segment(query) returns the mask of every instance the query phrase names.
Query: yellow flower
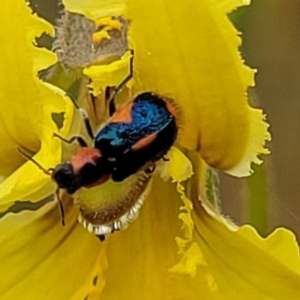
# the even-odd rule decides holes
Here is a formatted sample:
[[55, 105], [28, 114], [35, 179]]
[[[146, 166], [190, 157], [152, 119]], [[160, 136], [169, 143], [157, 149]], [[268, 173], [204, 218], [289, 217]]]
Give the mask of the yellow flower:
[[[60, 163], [62, 152], [60, 141], [52, 137], [54, 131], [64, 136], [70, 131], [73, 114], [73, 106], [61, 90], [39, 80], [36, 73], [54, 63], [53, 54], [32, 45], [33, 39], [44, 31], [51, 32], [51, 27], [43, 21], [32, 15], [22, 0], [11, 0], [2, 4], [2, 23], [0, 36], [2, 49], [0, 137], [2, 141], [0, 171], [4, 179], [0, 186], [0, 238], [1, 278], [0, 291], [1, 299], [166, 299], [300, 299], [299, 283], [300, 275], [299, 251], [293, 233], [280, 228], [263, 240], [251, 226], [238, 227], [224, 218], [207, 200], [205, 176], [209, 165], [238, 176], [250, 174], [250, 162], [258, 163], [257, 154], [266, 153], [263, 147], [264, 140], [269, 138], [261, 111], [249, 108], [245, 94], [247, 86], [253, 85], [253, 71], [243, 65], [237, 50], [240, 40], [225, 15], [244, 1], [188, 0], [184, 1], [158, 0], [140, 2], [136, 0], [106, 0], [107, 9], [97, 1], [64, 1], [68, 10], [86, 15], [93, 20], [121, 13], [130, 20], [130, 41], [135, 53], [135, 73], [134, 91], [151, 90], [170, 96], [177, 102], [182, 115], [179, 143], [188, 150], [171, 149], [170, 160], [167, 170], [173, 182], [165, 182], [158, 176], [153, 176], [152, 188], [139, 217], [127, 230], [114, 234], [103, 243], [77, 223], [78, 209], [70, 202], [65, 203], [66, 227], [61, 226], [56, 202], [51, 201], [55, 186], [32, 162], [25, 162], [15, 149], [20, 146], [37, 153], [35, 157], [46, 169]], [[85, 69], [86, 74], [100, 78], [101, 73], [116, 74], [123, 65], [121, 60], [109, 65], [96, 66], [99, 73], [89, 73], [95, 65]], [[52, 118], [64, 112], [63, 128], [59, 128]], [[109, 83], [95, 80], [91, 88], [100, 89]], [[110, 75], [110, 81], [117, 81], [120, 75]], [[97, 41], [107, 36], [98, 34]], [[29, 206], [28, 201], [36, 203]]]

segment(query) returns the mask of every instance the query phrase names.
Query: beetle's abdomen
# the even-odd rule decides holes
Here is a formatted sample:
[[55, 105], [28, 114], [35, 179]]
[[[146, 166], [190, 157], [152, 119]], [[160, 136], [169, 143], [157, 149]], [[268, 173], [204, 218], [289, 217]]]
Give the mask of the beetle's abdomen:
[[111, 163], [112, 169], [112, 175], [111, 177], [113, 181], [122, 181], [138, 171], [147, 169], [166, 154], [176, 139], [178, 130], [174, 113], [175, 108], [169, 103], [158, 95], [151, 93], [143, 93], [136, 97], [133, 101], [128, 103], [112, 117], [109, 122], [98, 134], [95, 140], [95, 145]]
[[171, 126], [172, 128], [170, 134], [167, 138], [173, 142], [176, 137], [177, 129], [174, 116], [172, 114], [168, 109], [165, 101], [157, 95], [152, 93], [142, 93], [133, 100], [133, 104], [129, 112], [131, 116], [131, 122], [110, 122], [97, 134], [95, 141], [95, 147], [100, 148], [104, 155], [118, 155], [129, 149], [140, 140], [152, 134], [158, 134], [163, 131], [166, 127]]

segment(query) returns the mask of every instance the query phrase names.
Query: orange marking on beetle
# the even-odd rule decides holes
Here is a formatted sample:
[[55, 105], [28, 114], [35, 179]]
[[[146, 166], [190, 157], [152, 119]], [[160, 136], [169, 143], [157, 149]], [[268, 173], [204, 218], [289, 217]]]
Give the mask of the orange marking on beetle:
[[118, 109], [112, 116], [110, 119], [110, 122], [113, 123], [131, 123], [132, 121], [131, 110], [132, 112], [133, 101], [131, 101]]
[[135, 151], [139, 150], [147, 146], [153, 142], [156, 138], [157, 137], [157, 133], [152, 133], [154, 134], [151, 134], [141, 139], [136, 143], [132, 146], [132, 150]]
[[73, 155], [71, 159], [71, 163], [74, 169], [74, 172], [77, 173], [81, 170], [83, 166], [84, 166], [88, 163], [95, 164], [96, 160], [102, 156], [100, 150], [96, 148], [88, 147], [82, 147]]

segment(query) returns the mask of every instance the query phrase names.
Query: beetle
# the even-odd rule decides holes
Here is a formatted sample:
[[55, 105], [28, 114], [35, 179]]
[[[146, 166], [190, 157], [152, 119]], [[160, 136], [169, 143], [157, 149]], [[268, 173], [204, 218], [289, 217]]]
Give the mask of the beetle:
[[173, 144], [177, 136], [178, 128], [176, 123], [175, 110], [175, 106], [167, 99], [157, 94], [150, 92], [145, 92], [140, 94], [114, 112], [109, 120], [106, 124], [97, 134], [94, 138], [94, 142], [93, 147], [88, 147], [84, 140], [79, 136], [74, 136], [70, 140], [66, 140], [56, 134], [54, 135], [64, 141], [70, 143], [77, 139], [81, 147], [73, 156], [70, 162], [59, 164], [53, 171], [51, 175], [53, 179], [58, 185], [58, 187], [66, 190], [69, 194], [73, 194], [81, 187], [91, 187], [105, 182], [110, 178], [114, 181], [119, 182], [124, 180], [131, 175], [142, 170], [149, 172], [153, 170], [155, 163], [165, 155]]
[[[144, 92], [138, 95], [124, 105], [116, 109], [114, 100], [125, 85], [132, 78], [133, 70], [133, 54], [130, 64], [130, 74], [114, 90], [107, 101], [109, 108], [110, 118], [94, 137], [94, 134], [88, 116], [84, 110], [78, 106], [77, 102], [71, 97], [70, 97], [76, 108], [82, 115], [88, 135], [93, 140], [93, 144], [90, 148], [81, 136], [75, 135], [68, 140], [55, 133], [54, 136], [69, 144], [77, 141], [80, 147], [71, 158], [70, 162], [65, 162], [60, 164], [53, 168], [46, 170], [38, 163], [21, 149], [18, 149], [25, 157], [33, 162], [48, 175], [50, 175], [52, 179], [58, 185], [57, 196], [60, 188], [64, 190], [69, 194], [73, 194], [82, 187], [88, 188], [102, 184], [111, 179], [116, 182], [123, 181], [131, 175], [137, 172], [142, 171], [149, 173], [153, 172], [157, 161], [163, 158], [175, 141], [177, 136], [178, 130], [177, 110], [176, 106], [172, 100], [158, 94], [151, 92]], [[63, 217], [63, 209], [58, 196], [60, 206]]]

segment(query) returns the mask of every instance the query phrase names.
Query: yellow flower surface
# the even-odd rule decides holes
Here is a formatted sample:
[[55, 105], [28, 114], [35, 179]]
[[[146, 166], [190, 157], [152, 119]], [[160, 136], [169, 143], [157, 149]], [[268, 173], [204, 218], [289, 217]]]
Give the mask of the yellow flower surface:
[[[140, 81], [137, 86], [138, 90], [150, 89], [173, 97], [181, 110], [183, 117], [183, 123], [181, 135], [178, 140], [184, 146], [198, 151], [202, 158], [210, 165], [238, 176], [248, 175], [250, 171], [250, 165], [252, 161], [258, 163], [257, 154], [267, 152], [263, 148], [264, 140], [268, 138], [267, 125], [262, 121], [263, 115], [261, 111], [250, 108], [247, 103], [246, 90], [249, 85], [253, 85], [253, 71], [243, 65], [242, 61], [236, 49], [240, 43], [240, 39], [225, 15], [228, 11], [229, 1], [220, 1], [223, 5], [218, 4], [214, 1], [180, 1], [175, 4], [171, 1], [148, 1], [142, 5], [139, 1], [128, 0], [128, 18], [133, 20], [131, 30], [132, 43], [136, 51], [135, 69], [139, 76]], [[231, 1], [238, 5], [244, 1]]]
[[[104, 268], [104, 261], [101, 257], [101, 251], [98, 247], [98, 241], [92, 236], [87, 234], [80, 225], [75, 226], [78, 212], [73, 206], [67, 213], [67, 226], [62, 228], [57, 203], [49, 202], [38, 211], [28, 211], [24, 205], [14, 206], [9, 210], [4, 211], [16, 201], [37, 201], [53, 193], [55, 186], [43, 172], [30, 162], [24, 163], [25, 159], [17, 152], [17, 145], [32, 151], [40, 150], [35, 157], [46, 169], [60, 163], [61, 153], [60, 141], [52, 138], [53, 132], [59, 132], [51, 117], [53, 113], [65, 112], [65, 124], [59, 133], [64, 134], [69, 131], [73, 105], [63, 98], [64, 92], [48, 84], [41, 82], [37, 77], [37, 71], [47, 67], [55, 62], [55, 56], [46, 50], [36, 48], [33, 44], [35, 37], [44, 32], [53, 32], [53, 27], [33, 15], [23, 0], [11, 0], [1, 4], [2, 22], [0, 38], [2, 47], [0, 82], [1, 86], [0, 97], [0, 135], [2, 142], [0, 149], [1, 156], [0, 171], [2, 176], [7, 176], [0, 186], [0, 206], [1, 210], [0, 231], [1, 248], [0, 253], [1, 266], [0, 299], [82, 299], [93, 290], [100, 289], [104, 281], [99, 279], [95, 285], [99, 267]], [[88, 253], [86, 259], [82, 258]]]
[[[52, 114], [67, 112], [69, 120], [60, 132], [68, 132], [73, 107], [63, 100], [63, 91], [40, 81], [37, 77], [37, 72], [55, 62], [56, 57], [51, 52], [35, 47], [33, 43], [35, 38], [45, 32], [53, 33], [53, 29], [49, 24], [31, 15], [30, 9], [21, 1], [6, 1], [1, 8], [3, 15], [2, 20], [3, 24], [0, 35], [2, 54], [2, 68], [0, 74], [0, 108], [0, 138], [3, 142], [0, 151], [1, 160], [0, 175], [6, 177], [15, 171], [14, 175], [6, 179], [1, 185], [0, 194], [1, 200], [0, 211], [6, 208], [15, 200], [24, 199], [30, 194], [32, 200], [37, 200], [49, 194], [53, 189], [53, 185], [49, 185], [49, 178], [41, 172], [36, 172], [36, 167], [31, 163], [26, 163], [19, 169], [15, 170], [26, 161], [17, 150], [18, 145], [34, 153], [40, 149], [36, 159], [43, 162], [45, 168], [53, 167], [59, 162], [61, 153], [60, 142], [52, 138], [53, 133], [58, 131], [57, 127], [51, 119]], [[44, 190], [39, 189], [44, 185]]]
[[86, 17], [90, 19], [95, 20], [102, 17], [105, 17], [113, 15], [119, 15], [123, 13], [125, 8], [125, 5], [126, 1], [122, 0], [102, 0], [100, 5], [98, 0], [91, 0], [87, 1], [83, 6], [78, 0], [65, 0], [63, 2], [66, 8], [70, 11], [76, 13], [85, 15]]
[[[239, 176], [250, 174], [250, 162], [258, 162], [257, 155], [268, 152], [263, 148], [264, 141], [269, 138], [261, 111], [250, 108], [247, 103], [246, 88], [253, 83], [253, 71], [243, 65], [237, 50], [240, 40], [225, 14], [245, 2], [236, 0], [190, 0], [182, 1], [160, 0], [147, 1], [129, 0], [86, 1], [72, 0], [63, 1], [67, 9], [73, 12], [81, 13], [94, 20], [98, 18], [123, 13], [130, 21], [130, 34], [131, 46], [134, 50], [134, 91], [151, 90], [173, 98], [178, 105], [181, 114], [179, 143], [188, 150], [171, 149], [163, 178], [153, 175], [152, 188], [138, 219], [125, 231], [115, 233], [103, 243], [77, 223], [78, 209], [70, 199], [64, 203], [66, 214], [66, 227], [62, 226], [56, 202], [50, 201], [56, 186], [31, 162], [25, 162], [16, 150], [19, 145], [36, 154], [34, 158], [46, 168], [53, 167], [61, 161], [61, 142], [53, 137], [53, 132], [68, 135], [73, 117], [73, 107], [62, 91], [37, 79], [37, 71], [47, 67], [55, 62], [55, 57], [45, 50], [33, 46], [33, 39], [44, 31], [51, 32], [51, 27], [33, 15], [22, 0], [10, 0], [2, 5], [2, 23], [0, 36], [3, 53], [1, 57], [0, 136], [2, 141], [0, 170], [5, 178], [0, 185], [0, 244], [1, 276], [0, 295], [3, 300], [28, 299], [80, 300], [85, 299], [206, 299], [218, 300], [239, 299], [300, 299], [300, 269], [299, 250], [293, 234], [285, 229], [279, 229], [266, 238], [261, 238], [251, 226], [237, 226], [223, 217], [207, 200], [205, 174], [209, 165]], [[129, 54], [109, 65], [91, 66], [83, 71], [93, 80], [91, 85], [96, 95], [107, 85], [120, 81]], [[63, 127], [59, 131], [51, 114], [65, 112]], [[21, 205], [42, 200], [33, 206]], [[7, 210], [16, 200], [20, 203]]]
[[[187, 148], [197, 150], [201, 156], [209, 165], [237, 176], [245, 176], [251, 173], [250, 162], [261, 163], [256, 155], [269, 153], [263, 146], [265, 141], [269, 139], [269, 135], [262, 111], [248, 107], [246, 93], [248, 86], [254, 85], [254, 71], [245, 66], [236, 49], [240, 43], [240, 39], [225, 15], [235, 7], [247, 3], [243, 1], [195, 1], [175, 3], [166, 1], [151, 1], [141, 2], [134, 0], [128, 0], [126, 15], [132, 22], [130, 29], [130, 36], [135, 53], [135, 70], [138, 75], [138, 81], [135, 87], [135, 92], [150, 90], [173, 97], [182, 112], [184, 125], [178, 141]], [[71, 11], [86, 14], [89, 18], [96, 19], [101, 15], [95, 7], [97, 2], [92, 1], [85, 7], [75, 0], [69, 0], [64, 2]], [[122, 1], [107, 1], [107, 12], [119, 13]], [[86, 13], [87, 7], [92, 7], [90, 13]]]

